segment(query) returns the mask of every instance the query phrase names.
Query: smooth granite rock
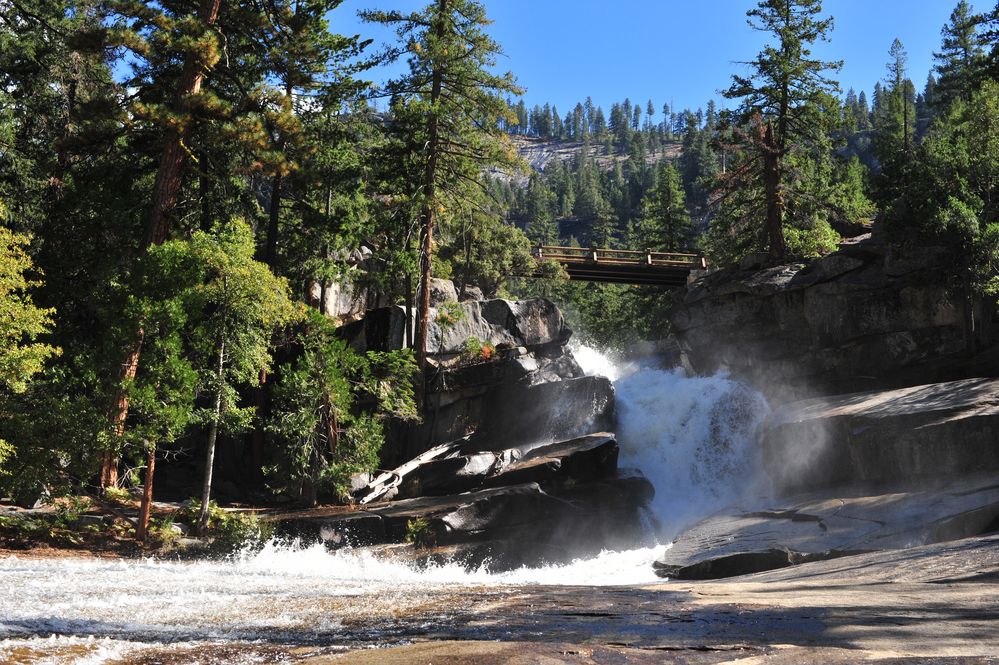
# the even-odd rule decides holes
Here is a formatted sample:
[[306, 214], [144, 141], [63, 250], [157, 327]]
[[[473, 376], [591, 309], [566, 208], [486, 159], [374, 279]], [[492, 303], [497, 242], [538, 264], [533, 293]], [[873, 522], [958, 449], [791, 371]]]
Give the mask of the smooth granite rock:
[[921, 478], [934, 479], [986, 471], [999, 471], [999, 379], [979, 378], [892, 390], [842, 395], [790, 403], [776, 409], [764, 424], [761, 436], [764, 464], [778, 491], [787, 492], [851, 482], [893, 483]]
[[837, 492], [814, 493], [780, 500], [769, 508], [724, 511], [701, 522], [682, 534], [654, 565], [659, 576], [679, 579], [711, 579], [735, 576], [872, 551], [903, 549], [973, 536], [999, 528], [999, 473], [957, 480], [921, 488], [909, 488], [881, 494], [858, 488], [842, 488]]
[[[687, 367], [698, 373], [730, 372], [779, 402], [817, 395], [868, 389], [883, 389], [930, 381], [943, 381], [976, 375], [964, 363], [967, 350], [963, 293], [948, 276], [950, 265], [940, 248], [887, 249], [878, 239], [866, 236], [844, 244], [838, 252], [811, 261], [743, 270], [731, 268], [717, 270], [681, 291], [670, 318]], [[978, 325], [980, 346], [994, 345], [996, 327], [985, 320]], [[978, 316], [987, 319], [991, 310], [985, 309]]]

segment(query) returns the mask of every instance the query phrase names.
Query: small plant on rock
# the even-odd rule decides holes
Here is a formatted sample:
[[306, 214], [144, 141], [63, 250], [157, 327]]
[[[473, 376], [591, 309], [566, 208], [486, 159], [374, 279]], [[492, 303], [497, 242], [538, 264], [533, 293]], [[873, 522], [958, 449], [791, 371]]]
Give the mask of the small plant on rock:
[[475, 337], [470, 337], [465, 344], [464, 354], [467, 359], [472, 362], [483, 360], [487, 361], [495, 357], [496, 351], [495, 346], [488, 341], [483, 341]]
[[439, 305], [435, 321], [440, 328], [445, 331], [453, 329], [459, 323], [465, 319], [465, 311], [458, 302], [447, 302]]
[[407, 522], [406, 542], [411, 544], [417, 548], [428, 548], [433, 547], [436, 543], [436, 536], [427, 518], [420, 518], [412, 519]]

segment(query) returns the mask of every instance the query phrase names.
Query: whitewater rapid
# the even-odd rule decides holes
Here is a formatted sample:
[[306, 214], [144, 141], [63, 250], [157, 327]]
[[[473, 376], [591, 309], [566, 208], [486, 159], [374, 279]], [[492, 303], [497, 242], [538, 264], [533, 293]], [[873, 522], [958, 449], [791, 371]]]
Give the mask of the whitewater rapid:
[[566, 564], [496, 573], [446, 564], [421, 568], [376, 556], [364, 549], [329, 552], [321, 545], [306, 547], [278, 543], [222, 561], [177, 562], [85, 559], [0, 559], [0, 662], [17, 661], [16, 655], [35, 651], [52, 656], [22, 662], [106, 662], [155, 644], [252, 642], [272, 639], [329, 643], [355, 622], [387, 621], [428, 604], [447, 607], [452, 594], [480, 595], [525, 585], [635, 585], [659, 582], [650, 565], [684, 526], [760, 490], [754, 434], [769, 409], [761, 396], [727, 377], [687, 377], [679, 370], [616, 362], [590, 348], [577, 347], [574, 354], [586, 373], [610, 377], [616, 388], [620, 466], [640, 469], [657, 489], [649, 515], [649, 545]]

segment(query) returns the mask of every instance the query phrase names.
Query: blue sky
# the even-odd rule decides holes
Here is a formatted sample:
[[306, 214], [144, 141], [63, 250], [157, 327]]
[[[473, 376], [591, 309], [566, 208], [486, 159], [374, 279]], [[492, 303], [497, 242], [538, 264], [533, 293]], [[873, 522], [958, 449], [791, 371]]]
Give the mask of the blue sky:
[[[753, 59], [764, 38], [747, 26], [745, 13], [756, 0], [485, 0], [487, 11], [494, 23], [489, 30], [506, 52], [499, 67], [513, 72], [526, 90], [527, 104], [554, 102], [562, 115], [588, 95], [605, 108], [627, 97], [644, 105], [651, 97], [658, 109], [671, 100], [676, 108], [703, 106], [711, 98], [721, 101], [718, 91], [727, 87], [734, 71], [747, 71], [735, 62]], [[838, 78], [844, 93], [849, 87], [870, 92], [875, 82], [884, 78], [890, 44], [898, 36], [909, 53], [909, 74], [920, 90], [932, 65], [932, 52], [939, 49], [941, 31], [957, 0], [825, 0], [824, 12], [836, 18], [830, 44], [820, 44], [814, 51], [822, 58], [846, 61]], [[348, 34], [359, 33], [384, 43], [394, 35], [356, 20], [355, 12], [365, 8], [411, 10], [424, 6], [428, 0], [346, 0], [331, 16], [332, 30]], [[976, 11], [990, 8], [991, 0], [974, 3]], [[392, 72], [380, 71], [371, 75], [377, 80]]]

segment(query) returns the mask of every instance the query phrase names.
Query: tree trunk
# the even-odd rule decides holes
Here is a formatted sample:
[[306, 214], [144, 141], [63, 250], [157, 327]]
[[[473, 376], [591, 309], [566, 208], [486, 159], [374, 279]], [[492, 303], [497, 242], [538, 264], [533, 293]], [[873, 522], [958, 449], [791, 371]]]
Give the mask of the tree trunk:
[[[129, 383], [136, 377], [144, 336], [144, 330], [140, 328], [137, 334], [137, 339], [121, 367], [112, 402], [111, 417], [113, 441], [117, 443], [124, 434], [129, 404], [127, 389]], [[105, 489], [118, 485], [118, 455], [116, 450], [108, 449], [103, 452], [100, 476], [100, 488]]]
[[[176, 204], [182, 181], [187, 152], [185, 147], [192, 125], [189, 116], [192, 106], [192, 98], [200, 92], [205, 76], [205, 70], [198, 56], [189, 53], [186, 57], [174, 102], [174, 112], [184, 120], [168, 130], [154, 186], [153, 201], [147, 225], [145, 246], [150, 246], [163, 243], [169, 234], [169, 216]], [[206, 26], [214, 26], [219, 14], [222, 0], [200, 0], [199, 19]]]
[[283, 181], [282, 174], [278, 173], [273, 176], [271, 186], [271, 198], [269, 210], [269, 220], [265, 244], [264, 256], [263, 257], [264, 261], [276, 275], [277, 247], [281, 200], [281, 192]]
[[[420, 288], [417, 301], [418, 325], [415, 343], [417, 365], [422, 373], [426, 368], [429, 326], [431, 279], [433, 240], [433, 230], [435, 219], [437, 166], [440, 154], [439, 125], [439, 110], [437, 106], [441, 98], [443, 81], [442, 63], [436, 63], [432, 74], [431, 103], [428, 126], [428, 153], [423, 182], [425, 200], [421, 210], [420, 259]], [[438, 34], [444, 30], [444, 16], [448, 11], [448, 0], [438, 0], [438, 8], [439, 16], [435, 26]]]
[[783, 218], [783, 206], [782, 195], [780, 191], [780, 152], [775, 143], [773, 127], [768, 125], [765, 133], [764, 160], [764, 178], [766, 209], [766, 224], [770, 258], [777, 259], [783, 258], [786, 250], [783, 234], [782, 224]]
[[461, 285], [458, 294], [459, 303], [463, 300], [465, 295], [466, 289], [470, 279], [473, 250], [473, 239], [470, 228], [463, 238], [465, 245], [465, 259]]
[[146, 470], [143, 495], [141, 502], [136, 533], [137, 539], [144, 542], [147, 540], [153, 493], [153, 486], [155, 467], [155, 457], [156, 449], [155, 445], [150, 444], [148, 448], [147, 470]]
[[218, 383], [216, 391], [213, 417], [209, 426], [205, 462], [201, 503], [201, 511], [198, 522], [197, 529], [199, 535], [203, 535], [207, 529], [209, 516], [209, 505], [218, 426], [221, 417], [222, 395], [222, 383], [223, 379], [225, 343], [220, 341], [218, 353], [216, 379]]
[[[151, 207], [142, 251], [165, 241], [169, 230], [168, 216], [176, 204], [182, 181], [186, 153], [183, 145], [190, 132], [190, 122], [183, 122], [178, 126], [168, 130], [154, 187]], [[121, 367], [109, 416], [112, 431], [116, 439], [124, 434], [129, 408], [129, 401], [124, 386], [135, 377], [140, 359], [144, 332], [141, 328], [137, 331], [136, 339]], [[175, 98], [175, 110], [182, 117], [191, 111], [191, 97], [199, 93], [206, 73], [196, 55], [187, 55]], [[117, 484], [117, 453], [109, 449], [103, 456], [100, 481], [102, 489]], [[213, 26], [217, 20], [222, 0], [201, 0], [198, 17], [207, 26]]]

